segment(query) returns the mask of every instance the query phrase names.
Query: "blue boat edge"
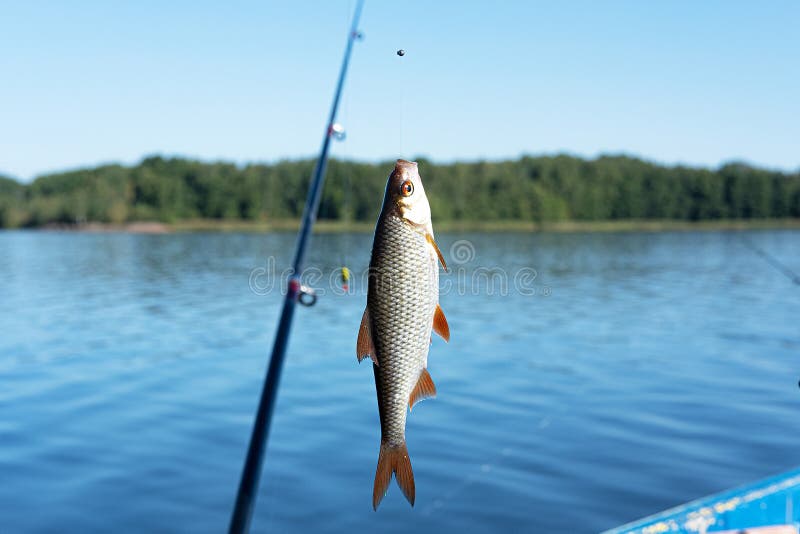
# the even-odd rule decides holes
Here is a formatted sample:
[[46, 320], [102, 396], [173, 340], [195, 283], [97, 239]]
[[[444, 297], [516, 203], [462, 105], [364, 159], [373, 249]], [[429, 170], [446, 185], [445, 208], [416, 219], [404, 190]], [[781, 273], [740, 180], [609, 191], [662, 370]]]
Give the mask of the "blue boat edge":
[[800, 467], [780, 474], [689, 502], [664, 511], [603, 532], [602, 534], [656, 534], [667, 533], [706, 534], [725, 532], [743, 532], [747, 530], [756, 534], [753, 529], [765, 527], [789, 527], [785, 530], [772, 530], [772, 532], [800, 532]]

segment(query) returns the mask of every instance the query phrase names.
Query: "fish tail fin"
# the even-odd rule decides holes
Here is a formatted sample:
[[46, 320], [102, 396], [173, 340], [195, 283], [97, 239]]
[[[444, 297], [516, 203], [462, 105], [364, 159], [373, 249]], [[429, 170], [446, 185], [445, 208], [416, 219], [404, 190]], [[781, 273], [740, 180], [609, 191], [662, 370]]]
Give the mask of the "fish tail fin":
[[387, 492], [393, 473], [405, 497], [413, 507], [415, 500], [415, 486], [412, 468], [405, 440], [399, 445], [391, 445], [384, 441], [381, 442], [373, 493], [373, 507], [375, 511]]

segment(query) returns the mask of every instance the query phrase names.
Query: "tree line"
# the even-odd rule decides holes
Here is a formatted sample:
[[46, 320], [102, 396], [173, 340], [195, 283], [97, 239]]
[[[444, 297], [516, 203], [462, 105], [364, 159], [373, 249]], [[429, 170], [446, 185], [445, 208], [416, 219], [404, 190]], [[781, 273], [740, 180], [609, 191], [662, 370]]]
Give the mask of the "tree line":
[[[800, 218], [800, 172], [789, 173], [762, 169], [741, 163], [729, 163], [715, 169], [660, 165], [628, 156], [602, 156], [592, 161], [563, 154], [493, 162], [484, 161], [441, 164], [417, 160], [436, 221], [599, 221], [629, 219], [667, 219], [692, 221], [722, 219]], [[189, 219], [285, 220], [300, 218], [314, 161], [302, 160], [240, 166], [226, 162], [203, 162], [189, 159], [152, 156], [133, 166], [109, 165], [41, 176], [27, 185], [0, 176], [0, 226], [5, 228], [93, 222], [120, 224], [135, 221], [173, 222]], [[320, 208], [321, 219], [372, 222], [379, 211], [386, 179], [394, 162], [371, 163], [331, 160]]]

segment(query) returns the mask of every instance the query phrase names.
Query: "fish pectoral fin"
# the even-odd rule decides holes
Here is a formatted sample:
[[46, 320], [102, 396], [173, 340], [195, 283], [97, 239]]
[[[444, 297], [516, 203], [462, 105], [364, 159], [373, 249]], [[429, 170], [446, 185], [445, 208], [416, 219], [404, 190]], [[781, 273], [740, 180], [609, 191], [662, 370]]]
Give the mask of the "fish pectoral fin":
[[368, 356], [371, 358], [375, 365], [378, 365], [378, 362], [375, 347], [371, 333], [369, 309], [365, 308], [359, 330], [357, 340], [357, 356], [359, 363]]
[[415, 387], [412, 392], [409, 399], [409, 409], [411, 410], [416, 403], [424, 399], [434, 397], [436, 396], [436, 389], [431, 377], [427, 369], [423, 368], [422, 372]]
[[433, 321], [433, 330], [439, 335], [446, 341], [449, 342], [450, 336], [450, 332], [448, 323], [444, 314], [440, 306], [437, 304], [434, 314]]
[[447, 272], [448, 270], [446, 263], [442, 254], [432, 235], [430, 233], [426, 232], [425, 236], [427, 241], [434, 249], [436, 253], [444, 271]]

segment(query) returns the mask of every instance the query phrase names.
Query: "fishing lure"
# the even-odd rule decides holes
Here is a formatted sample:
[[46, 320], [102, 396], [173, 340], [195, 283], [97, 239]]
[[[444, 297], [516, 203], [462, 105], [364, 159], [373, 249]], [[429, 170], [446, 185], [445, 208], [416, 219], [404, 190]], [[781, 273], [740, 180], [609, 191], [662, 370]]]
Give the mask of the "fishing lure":
[[344, 291], [349, 291], [349, 283], [351, 276], [351, 272], [346, 266], [342, 266], [339, 275], [339, 279], [341, 286]]

